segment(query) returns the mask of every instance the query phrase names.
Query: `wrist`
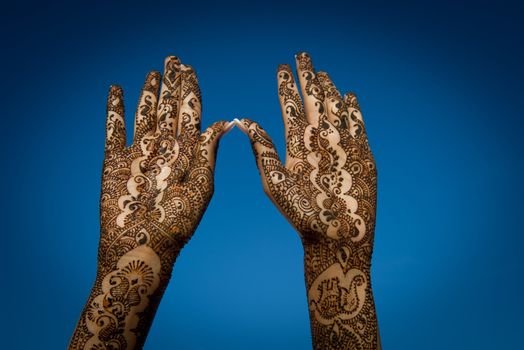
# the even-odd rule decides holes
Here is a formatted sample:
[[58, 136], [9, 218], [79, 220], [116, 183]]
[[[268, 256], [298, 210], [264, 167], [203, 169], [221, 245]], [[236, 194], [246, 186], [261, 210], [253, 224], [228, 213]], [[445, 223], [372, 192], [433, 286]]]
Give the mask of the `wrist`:
[[360, 242], [355, 243], [350, 238], [343, 238], [338, 240], [327, 237], [321, 237], [313, 239], [302, 239], [304, 252], [305, 268], [306, 275], [310, 275], [314, 278], [331, 266], [337, 264], [341, 266], [344, 270], [353, 269], [358, 269], [369, 275], [370, 271], [371, 263], [372, 248], [371, 244]]
[[131, 248], [118, 259], [115, 264], [110, 264], [106, 261], [100, 261], [96, 280], [86, 307], [82, 315], [82, 321], [85, 325], [86, 331], [82, 340], [89, 348], [96, 345], [124, 341], [130, 346], [126, 348], [135, 348], [139, 344], [143, 344], [157, 308], [170, 279], [173, 265], [173, 260], [161, 260], [159, 254], [146, 243]]
[[113, 271], [118, 269], [119, 262], [123, 259], [127, 261], [135, 260], [150, 266], [160, 265], [159, 273], [163, 275], [170, 275], [174, 264], [185, 242], [177, 237], [165, 232], [158, 228], [151, 225], [136, 225], [129, 228], [125, 228], [109, 231], [102, 230], [98, 253], [98, 275], [104, 276]]
[[377, 349], [378, 336], [376, 316], [373, 295], [371, 286], [370, 267], [371, 250], [359, 242], [355, 243], [348, 239], [337, 240], [326, 238], [311, 240], [303, 240], [304, 254], [304, 265], [307, 297], [311, 324], [314, 349], [336, 348], [351, 349], [356, 348]]

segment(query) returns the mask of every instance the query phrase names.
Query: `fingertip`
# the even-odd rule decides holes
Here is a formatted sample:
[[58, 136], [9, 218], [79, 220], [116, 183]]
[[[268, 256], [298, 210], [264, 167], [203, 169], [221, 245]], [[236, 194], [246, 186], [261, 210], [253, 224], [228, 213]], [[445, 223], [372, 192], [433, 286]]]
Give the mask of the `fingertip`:
[[269, 146], [273, 147], [272, 142], [269, 136], [260, 124], [252, 120], [247, 118], [240, 119], [242, 131], [250, 138], [253, 143], [261, 143], [265, 145], [265, 147], [269, 147]]
[[241, 119], [240, 120], [240, 121], [243, 125], [248, 127], [252, 124], [257, 123], [252, 120], [248, 118], [243, 118]]
[[223, 137], [225, 135], [233, 128], [235, 124], [233, 121], [230, 122], [222, 120], [217, 122], [214, 125], [215, 129], [217, 129], [218, 130], [217, 141]]
[[164, 64], [167, 65], [171, 63], [181, 64], [180, 63], [180, 61], [178, 57], [173, 55], [169, 55], [171, 56], [167, 56], [164, 61]]
[[195, 71], [193, 67], [190, 65], [182, 64], [180, 65], [182, 70], [188, 73], [195, 73]]
[[279, 83], [283, 81], [293, 81], [293, 75], [291, 67], [289, 64], [281, 64], [278, 66], [277, 75], [277, 79]]
[[243, 132], [244, 132], [243, 124], [242, 124], [241, 120], [237, 119], [239, 118], [235, 118], [230, 122], [232, 123], [236, 126]]
[[149, 72], [146, 78], [148, 81], [159, 80], [161, 78], [161, 74], [160, 72], [156, 70], [153, 70]]
[[109, 89], [109, 91], [107, 101], [107, 109], [110, 110], [116, 109], [120, 111], [123, 107], [123, 90], [121, 86], [117, 85], [111, 85]]
[[227, 123], [224, 126], [224, 134], [228, 133], [230, 130], [234, 128], [236, 124], [235, 120], [231, 120], [233, 121], [225, 122], [223, 123]]
[[249, 137], [248, 130], [243, 123], [239, 121], [240, 122], [236, 123], [237, 127], [245, 134]]
[[311, 58], [309, 54], [305, 52], [300, 52], [302, 53], [297, 54], [296, 59], [297, 69], [301, 71], [314, 71], [312, 62]]
[[325, 85], [329, 84], [330, 79], [329, 78], [326, 72], [321, 71], [316, 73], [316, 77], [324, 90], [327, 86]]
[[204, 139], [210, 138], [210, 139], [218, 141], [227, 131], [225, 126], [229, 123], [226, 121], [220, 120], [207, 127], [205, 131], [201, 134], [203, 135], [207, 135]]
[[155, 92], [160, 86], [161, 76], [160, 72], [154, 70], [150, 72], [149, 72], [146, 78], [146, 82], [144, 88], [148, 91]]
[[123, 95], [123, 91], [121, 87], [116, 85], [111, 85], [109, 95], [107, 100], [106, 119], [106, 129], [105, 148], [106, 152], [110, 152], [113, 150], [125, 148], [125, 140], [126, 138], [125, 133], [124, 110]]
[[356, 94], [353, 92], [349, 92], [344, 95], [344, 102], [350, 107], [355, 108], [360, 110], [359, 102], [358, 102]]
[[226, 126], [228, 123], [227, 121], [221, 120], [214, 123], [213, 124], [210, 128], [214, 130], [218, 130], [220, 134], [223, 134], [225, 131]]
[[298, 52], [295, 56], [295, 59], [298, 61], [304, 60], [308, 60], [310, 59], [310, 55], [306, 52], [304, 51], [300, 51], [302, 52]]
[[111, 84], [109, 88], [109, 93], [114, 95], [117, 94], [121, 95], [123, 94], [123, 90], [121, 86], [115, 84]]
[[277, 71], [287, 71], [291, 70], [291, 68], [289, 64], [279, 64], [278, 67]]
[[174, 72], [178, 72], [180, 69], [180, 65], [181, 63], [178, 57], [174, 56], [167, 56], [164, 62], [164, 78], [168, 78]]
[[239, 129], [247, 135], [249, 135], [248, 131], [250, 126], [252, 122], [250, 119], [244, 118], [240, 119], [235, 118], [234, 120], [235, 124], [239, 127]]

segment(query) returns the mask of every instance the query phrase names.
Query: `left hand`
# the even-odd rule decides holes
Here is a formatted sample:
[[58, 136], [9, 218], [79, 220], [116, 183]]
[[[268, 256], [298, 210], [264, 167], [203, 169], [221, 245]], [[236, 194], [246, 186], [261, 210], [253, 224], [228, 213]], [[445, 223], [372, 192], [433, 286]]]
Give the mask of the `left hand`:
[[286, 134], [286, 162], [282, 164], [270, 137], [256, 122], [246, 119], [238, 122], [238, 126], [250, 137], [260, 173], [264, 190], [276, 206], [295, 228], [305, 243], [325, 243], [342, 242], [354, 253], [361, 249], [361, 264], [366, 265], [370, 263], [374, 233], [377, 183], [375, 162], [369, 146], [360, 109], [354, 94], [349, 93], [342, 97], [326, 72], [315, 72], [309, 54], [303, 53], [297, 55], [297, 71], [304, 103], [301, 98], [290, 67], [282, 64], [278, 70], [278, 90]]

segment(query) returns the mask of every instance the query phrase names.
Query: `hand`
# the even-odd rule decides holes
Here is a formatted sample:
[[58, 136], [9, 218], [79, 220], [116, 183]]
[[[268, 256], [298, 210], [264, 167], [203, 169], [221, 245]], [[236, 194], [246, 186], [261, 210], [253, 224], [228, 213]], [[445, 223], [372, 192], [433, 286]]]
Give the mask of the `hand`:
[[297, 56], [297, 69], [305, 106], [304, 110], [290, 66], [280, 65], [278, 72], [278, 92], [283, 115], [286, 137], [286, 165], [282, 165], [271, 139], [257, 123], [246, 118], [241, 121], [238, 126], [250, 136], [265, 192], [306, 242], [346, 240], [351, 247], [369, 246], [373, 241], [376, 201], [376, 172], [375, 163], [369, 147], [362, 117], [355, 95], [349, 92], [343, 99], [327, 74], [323, 72], [316, 74], [308, 55], [304, 53]]
[[[219, 139], [227, 129], [227, 123], [222, 121], [215, 123], [204, 132], [200, 133], [201, 111], [201, 96], [195, 72], [190, 66], [184, 65], [175, 57], [168, 57], [165, 62], [165, 69], [163, 81], [158, 72], [152, 72], [147, 76], [136, 114], [134, 140], [131, 146], [125, 147], [125, 133], [123, 111], [123, 93], [120, 87], [112, 87], [109, 94], [108, 103], [106, 154], [103, 173], [101, 201], [101, 222], [102, 232], [99, 251], [101, 267], [114, 265], [123, 254], [139, 246], [147, 245], [167, 264], [172, 264], [178, 252], [193, 234], [211, 198], [213, 191], [213, 173], [216, 147]], [[158, 104], [157, 98], [161, 83], [161, 90]]]
[[278, 92], [284, 121], [286, 137], [286, 163], [282, 165], [271, 139], [259, 125], [245, 118], [237, 124], [250, 137], [265, 192], [281, 212], [296, 229], [303, 240], [305, 252], [305, 267], [314, 347], [320, 349], [376, 349], [378, 335], [370, 282], [370, 269], [375, 223], [377, 177], [374, 159], [370, 150], [359, 106], [353, 93], [349, 93], [342, 97], [327, 74], [323, 72], [315, 73], [310, 57], [305, 52], [296, 56], [297, 71], [304, 103], [304, 108], [290, 67], [284, 64], [278, 68]]
[[123, 90], [115, 85], [110, 89], [107, 106], [106, 144], [103, 171], [101, 201], [101, 231], [96, 282], [69, 348], [111, 348], [126, 349], [139, 348], [144, 341], [158, 304], [170, 277], [172, 266], [179, 252], [193, 234], [211, 198], [213, 191], [213, 173], [216, 149], [219, 139], [228, 130], [229, 124], [222, 121], [214, 124], [204, 132], [200, 133], [201, 109], [201, 97], [195, 73], [191, 67], [184, 65], [175, 57], [168, 57], [165, 62], [163, 79], [158, 72], [149, 72], [140, 98], [135, 120], [135, 131], [133, 143], [127, 148], [124, 121]]

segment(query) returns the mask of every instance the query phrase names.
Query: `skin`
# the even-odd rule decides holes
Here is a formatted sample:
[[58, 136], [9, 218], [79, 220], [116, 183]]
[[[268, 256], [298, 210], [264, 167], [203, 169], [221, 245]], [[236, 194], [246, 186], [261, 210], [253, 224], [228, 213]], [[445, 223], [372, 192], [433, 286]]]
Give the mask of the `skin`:
[[143, 346], [160, 300], [169, 281], [175, 260], [183, 247], [193, 235], [213, 194], [213, 175], [216, 151], [220, 137], [231, 128], [232, 124], [222, 121], [216, 122], [204, 131], [200, 131], [201, 111], [201, 96], [195, 72], [190, 66], [184, 65], [173, 55], [165, 60], [163, 77], [157, 72], [148, 73], [136, 112], [133, 143], [126, 147], [124, 117], [123, 90], [117, 86], [110, 87], [107, 105], [106, 139], [100, 207], [101, 229], [96, 280], [69, 345], [69, 349], [137, 349]]
[[283, 165], [269, 136], [257, 123], [248, 119], [237, 121], [238, 125], [250, 138], [265, 192], [300, 235], [304, 249], [305, 278], [313, 344], [314, 349], [381, 349], [370, 275], [375, 225], [377, 174], [374, 159], [370, 149], [359, 105], [354, 94], [349, 93], [342, 97], [326, 72], [315, 72], [310, 56], [306, 52], [296, 55], [297, 74], [300, 84], [301, 98], [289, 64], [279, 66], [277, 74], [279, 98], [285, 127], [286, 143], [286, 159]]

